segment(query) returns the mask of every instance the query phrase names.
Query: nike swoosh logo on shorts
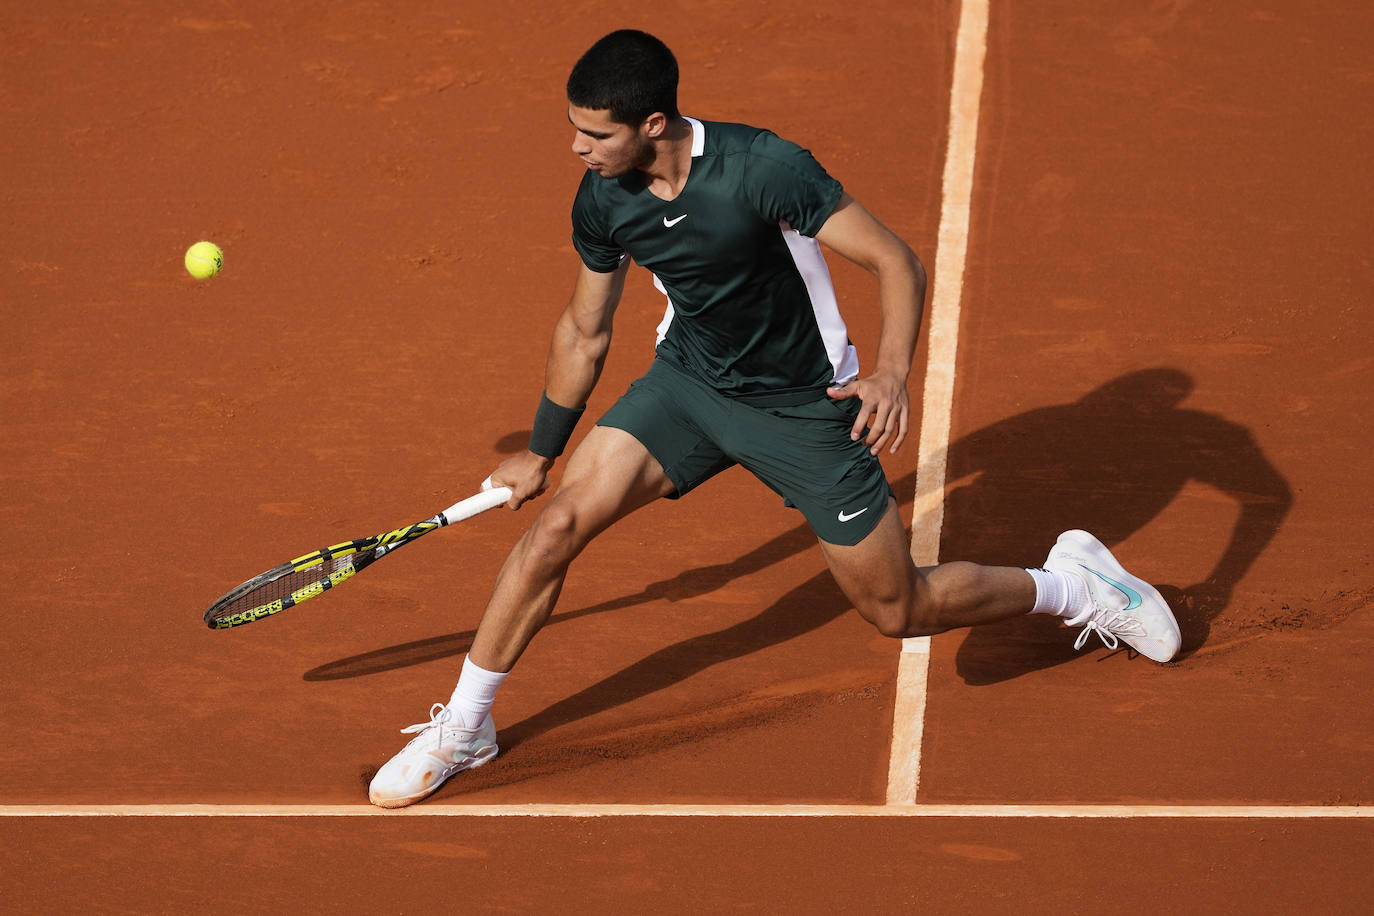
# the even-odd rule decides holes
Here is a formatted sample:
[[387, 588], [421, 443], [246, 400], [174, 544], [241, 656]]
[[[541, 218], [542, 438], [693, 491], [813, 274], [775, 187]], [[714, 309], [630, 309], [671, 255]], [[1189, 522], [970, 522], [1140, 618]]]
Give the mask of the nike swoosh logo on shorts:
[[671, 228], [681, 221], [686, 218], [686, 213], [671, 220], [666, 217], [663, 218], [663, 224], [665, 228]]
[[1128, 598], [1128, 603], [1124, 610], [1132, 610], [1138, 607], [1142, 604], [1142, 597], [1138, 592], [1131, 588], [1088, 567], [1084, 566], [1085, 570], [1110, 585], [1120, 590]]
[[866, 507], [851, 514], [847, 514], [843, 511], [840, 511], [838, 515], [838, 520], [841, 522], [847, 522], [866, 512], [868, 507]]

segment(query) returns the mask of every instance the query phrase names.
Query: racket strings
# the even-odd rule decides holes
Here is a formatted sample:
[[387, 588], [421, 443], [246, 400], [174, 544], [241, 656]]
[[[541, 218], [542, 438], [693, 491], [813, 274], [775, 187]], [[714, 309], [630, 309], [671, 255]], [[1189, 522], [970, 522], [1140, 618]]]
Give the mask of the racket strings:
[[307, 567], [286, 569], [279, 574], [269, 574], [262, 583], [231, 592], [214, 605], [207, 619], [230, 627], [266, 617], [303, 602], [324, 592], [355, 574], [360, 555], [350, 550]]

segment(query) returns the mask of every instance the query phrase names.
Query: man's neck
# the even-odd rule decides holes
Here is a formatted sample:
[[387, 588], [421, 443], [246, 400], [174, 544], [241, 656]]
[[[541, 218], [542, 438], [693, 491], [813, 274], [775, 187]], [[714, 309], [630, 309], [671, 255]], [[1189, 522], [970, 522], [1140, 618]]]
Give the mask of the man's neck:
[[693, 143], [693, 131], [690, 122], [680, 116], [672, 121], [662, 137], [654, 143], [655, 155], [653, 161], [640, 169], [650, 192], [665, 200], [675, 199], [682, 191], [691, 169], [691, 155]]

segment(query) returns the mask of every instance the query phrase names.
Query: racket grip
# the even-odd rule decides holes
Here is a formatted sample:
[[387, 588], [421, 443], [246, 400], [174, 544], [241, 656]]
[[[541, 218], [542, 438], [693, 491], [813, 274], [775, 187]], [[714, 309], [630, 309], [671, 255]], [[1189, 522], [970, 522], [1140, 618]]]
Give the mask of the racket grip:
[[441, 513], [446, 524], [453, 524], [505, 504], [511, 498], [512, 492], [509, 487], [492, 487], [489, 479], [484, 482], [482, 491], [448, 508]]

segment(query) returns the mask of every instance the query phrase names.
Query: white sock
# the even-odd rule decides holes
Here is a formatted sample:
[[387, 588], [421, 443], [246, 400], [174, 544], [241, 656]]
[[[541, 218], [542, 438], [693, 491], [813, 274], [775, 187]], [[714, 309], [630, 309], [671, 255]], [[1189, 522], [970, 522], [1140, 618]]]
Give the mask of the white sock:
[[448, 708], [456, 714], [465, 728], [478, 728], [490, 713], [498, 690], [508, 673], [488, 671], [474, 664], [469, 658], [465, 658], [458, 683], [448, 704]]
[[1085, 583], [1079, 576], [1056, 570], [1033, 568], [1027, 570], [1036, 584], [1036, 601], [1030, 613], [1050, 614], [1070, 620], [1082, 616], [1091, 609], [1091, 603]]

